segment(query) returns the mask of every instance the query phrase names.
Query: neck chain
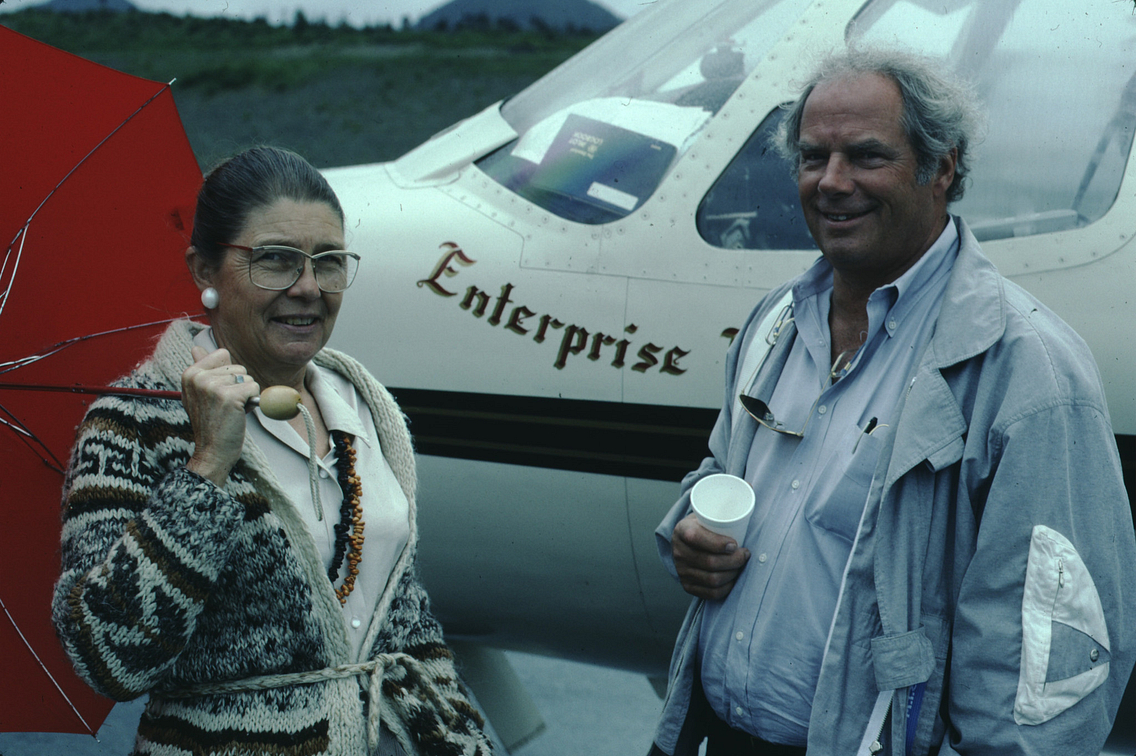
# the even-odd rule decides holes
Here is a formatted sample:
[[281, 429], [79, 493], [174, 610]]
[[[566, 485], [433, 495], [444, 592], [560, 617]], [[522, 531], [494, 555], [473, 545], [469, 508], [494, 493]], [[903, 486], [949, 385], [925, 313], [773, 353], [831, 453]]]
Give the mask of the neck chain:
[[[332, 583], [336, 583], [345, 555], [347, 571], [342, 586], [334, 591], [341, 604], [345, 605], [348, 595], [353, 591], [362, 555], [364, 523], [362, 518], [361, 483], [355, 471], [356, 453], [351, 443], [351, 437], [344, 432], [332, 430], [330, 434], [336, 451], [336, 461], [337, 479], [343, 493], [343, 500], [340, 511], [340, 522], [334, 527], [335, 541], [332, 564], [328, 571], [328, 576]], [[347, 535], [350, 527], [351, 535]]]

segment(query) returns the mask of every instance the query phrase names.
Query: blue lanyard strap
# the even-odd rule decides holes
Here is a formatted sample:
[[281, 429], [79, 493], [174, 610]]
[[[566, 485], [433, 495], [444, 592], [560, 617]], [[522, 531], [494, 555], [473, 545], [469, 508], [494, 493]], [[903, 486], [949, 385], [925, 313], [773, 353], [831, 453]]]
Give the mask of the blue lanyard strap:
[[905, 752], [906, 756], [912, 756], [913, 746], [915, 739], [916, 728], [923, 699], [926, 683], [922, 682], [909, 688], [905, 719], [906, 725]]

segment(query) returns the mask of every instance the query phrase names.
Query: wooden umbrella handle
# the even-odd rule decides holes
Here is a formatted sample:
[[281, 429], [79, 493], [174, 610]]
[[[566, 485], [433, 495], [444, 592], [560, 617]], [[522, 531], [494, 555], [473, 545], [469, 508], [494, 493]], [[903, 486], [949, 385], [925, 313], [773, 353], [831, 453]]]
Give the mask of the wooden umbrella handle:
[[301, 395], [296, 389], [286, 386], [278, 385], [265, 388], [258, 397], [254, 397], [250, 402], [251, 405], [258, 405], [265, 416], [277, 420], [288, 420], [294, 418], [299, 412], [299, 407], [301, 403]]

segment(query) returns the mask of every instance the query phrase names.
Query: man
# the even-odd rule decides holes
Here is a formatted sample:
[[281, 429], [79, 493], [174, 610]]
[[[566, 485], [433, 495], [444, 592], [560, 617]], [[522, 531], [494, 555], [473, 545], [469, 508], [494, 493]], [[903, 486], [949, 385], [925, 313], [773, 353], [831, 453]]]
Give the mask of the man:
[[[1132, 667], [1136, 642], [1136, 540], [1100, 379], [1088, 348], [1070, 328], [1034, 298], [996, 273], [963, 220], [948, 214], [947, 205], [962, 196], [976, 114], [966, 89], [943, 78], [928, 61], [894, 51], [848, 51], [826, 60], [783, 123], [780, 145], [795, 167], [803, 213], [823, 256], [808, 272], [769, 294], [753, 311], [727, 356], [725, 402], [710, 441], [711, 456], [682, 482], [682, 496], [657, 530], [662, 559], [695, 599], [677, 641], [668, 693], [652, 753], [693, 754], [707, 737], [707, 756], [810, 754], [1096, 754], [1107, 737]], [[699, 479], [722, 471], [746, 478], [756, 493], [756, 506], [743, 544], [704, 529], [690, 511], [690, 491]]]

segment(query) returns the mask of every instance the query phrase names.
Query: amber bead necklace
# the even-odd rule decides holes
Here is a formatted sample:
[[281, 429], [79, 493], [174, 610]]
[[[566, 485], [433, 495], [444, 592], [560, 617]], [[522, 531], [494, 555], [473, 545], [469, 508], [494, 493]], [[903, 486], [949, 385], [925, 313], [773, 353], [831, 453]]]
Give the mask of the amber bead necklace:
[[353, 590], [359, 571], [358, 566], [362, 558], [364, 522], [362, 517], [361, 484], [355, 470], [356, 453], [352, 445], [350, 436], [342, 431], [330, 431], [336, 454], [337, 480], [344, 494], [340, 510], [340, 522], [334, 527], [335, 541], [332, 561], [327, 574], [333, 584], [338, 580], [341, 565], [346, 557], [346, 573], [342, 586], [334, 590], [342, 606]]

